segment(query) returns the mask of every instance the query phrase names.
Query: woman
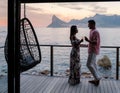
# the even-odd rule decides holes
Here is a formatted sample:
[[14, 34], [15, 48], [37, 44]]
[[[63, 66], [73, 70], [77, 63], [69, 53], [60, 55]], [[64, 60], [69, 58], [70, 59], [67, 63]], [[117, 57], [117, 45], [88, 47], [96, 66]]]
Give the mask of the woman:
[[74, 25], [72, 27], [71, 25], [70, 32], [70, 39], [72, 47], [72, 49], [70, 55], [70, 74], [69, 78], [68, 83], [72, 85], [75, 85], [80, 83], [80, 66], [81, 68], [80, 61], [80, 43], [83, 42], [83, 39], [79, 40], [76, 36], [76, 33], [78, 33], [77, 27], [78, 26]]

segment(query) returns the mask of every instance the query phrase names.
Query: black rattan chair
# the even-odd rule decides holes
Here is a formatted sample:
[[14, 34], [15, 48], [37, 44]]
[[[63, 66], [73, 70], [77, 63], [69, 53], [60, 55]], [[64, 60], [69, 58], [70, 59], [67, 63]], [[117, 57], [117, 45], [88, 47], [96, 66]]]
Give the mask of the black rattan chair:
[[[20, 27], [20, 71], [22, 72], [28, 70], [32, 68], [41, 62], [41, 53], [39, 43], [34, 29], [31, 23], [28, 18], [23, 18], [22, 20], [21, 18]], [[5, 43], [4, 52], [5, 54], [5, 58], [7, 62], [8, 60], [8, 50], [7, 52], [8, 48], [8, 37], [7, 36]]]

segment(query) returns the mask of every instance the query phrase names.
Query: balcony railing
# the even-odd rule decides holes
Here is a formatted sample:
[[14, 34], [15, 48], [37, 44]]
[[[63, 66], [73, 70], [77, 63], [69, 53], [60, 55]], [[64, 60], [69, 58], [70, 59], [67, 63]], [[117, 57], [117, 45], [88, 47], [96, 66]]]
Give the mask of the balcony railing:
[[[71, 47], [71, 45], [39, 45], [45, 47], [50, 47], [50, 75], [53, 76], [53, 71], [54, 73], [53, 67], [54, 69], [54, 63], [53, 59], [54, 55], [54, 47]], [[101, 46], [101, 48], [107, 48], [116, 49], [116, 80], [119, 80], [119, 49], [120, 47], [116, 46]], [[81, 46], [82, 48], [86, 48], [88, 46]], [[4, 48], [4, 46], [1, 46], [0, 48]]]

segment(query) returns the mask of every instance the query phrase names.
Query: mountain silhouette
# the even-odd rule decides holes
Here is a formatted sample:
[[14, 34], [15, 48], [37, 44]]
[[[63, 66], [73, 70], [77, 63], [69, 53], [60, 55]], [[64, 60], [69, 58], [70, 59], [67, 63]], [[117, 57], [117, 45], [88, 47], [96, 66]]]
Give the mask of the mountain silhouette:
[[64, 22], [66, 21], [60, 19], [56, 16], [54, 15], [52, 16], [52, 20], [51, 25], [50, 23], [47, 27], [55, 28], [56, 26], [56, 28], [59, 27], [70, 27], [72, 25], [77, 25], [79, 27], [87, 27], [88, 22], [87, 24], [88, 20], [92, 19], [96, 21], [97, 28], [98, 27], [120, 27], [120, 15], [107, 15], [97, 14], [92, 17], [87, 17], [79, 20], [73, 19], [68, 22]]
[[54, 27], [52, 28], [57, 27], [67, 27], [68, 26], [66, 22], [63, 21], [54, 15], [52, 17], [52, 23], [47, 26], [48, 27]]

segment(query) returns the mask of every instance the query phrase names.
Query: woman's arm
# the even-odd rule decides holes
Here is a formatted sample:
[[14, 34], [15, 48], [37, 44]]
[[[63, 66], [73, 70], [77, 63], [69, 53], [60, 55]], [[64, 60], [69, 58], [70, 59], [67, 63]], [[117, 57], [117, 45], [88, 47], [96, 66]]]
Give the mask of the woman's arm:
[[83, 38], [82, 40], [81, 38], [80, 43], [83, 42]]

